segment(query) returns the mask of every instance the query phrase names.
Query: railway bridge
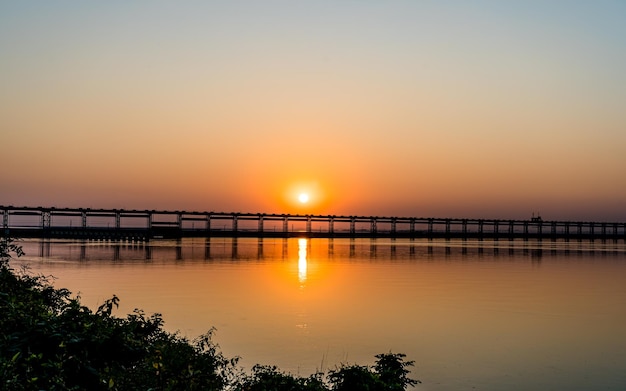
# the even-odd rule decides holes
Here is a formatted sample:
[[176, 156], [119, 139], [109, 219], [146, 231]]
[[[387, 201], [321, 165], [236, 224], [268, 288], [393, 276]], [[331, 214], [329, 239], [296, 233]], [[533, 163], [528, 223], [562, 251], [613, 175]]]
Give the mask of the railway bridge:
[[186, 211], [72, 208], [0, 206], [2, 236], [144, 241], [157, 238], [207, 237], [221, 236], [236, 237], [276, 237], [371, 238], [376, 237], [409, 238], [562, 239], [621, 239], [626, 240], [626, 222], [562, 221], [549, 221], [536, 217], [525, 220], [374, 216], [317, 215], [196, 211]]

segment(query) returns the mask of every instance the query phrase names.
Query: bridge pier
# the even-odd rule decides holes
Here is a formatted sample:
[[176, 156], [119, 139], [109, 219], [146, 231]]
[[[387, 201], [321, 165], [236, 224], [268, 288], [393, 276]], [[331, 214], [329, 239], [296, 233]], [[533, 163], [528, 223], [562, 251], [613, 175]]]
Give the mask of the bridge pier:
[[148, 229], [151, 233], [153, 226], [153, 214], [150, 212], [148, 212], [147, 215], [147, 221]]
[[41, 226], [43, 230], [48, 229], [51, 227], [52, 217], [50, 211], [44, 211], [41, 215]]
[[5, 237], [8, 237], [9, 235], [9, 211], [8, 209], [4, 209], [3, 212], [3, 229]]

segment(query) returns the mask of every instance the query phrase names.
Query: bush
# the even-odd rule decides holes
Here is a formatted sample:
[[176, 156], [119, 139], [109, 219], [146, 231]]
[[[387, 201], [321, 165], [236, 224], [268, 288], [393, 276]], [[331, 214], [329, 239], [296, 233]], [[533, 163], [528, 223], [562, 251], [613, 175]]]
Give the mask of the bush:
[[15, 271], [8, 265], [12, 254], [19, 257], [22, 253], [21, 247], [9, 238], [0, 241], [0, 343], [0, 389], [11, 391], [18, 390], [233, 390], [241, 391], [298, 390], [316, 391], [335, 390], [402, 390], [419, 382], [406, 377], [413, 362], [405, 362], [403, 354], [380, 354], [373, 368], [355, 365], [342, 367], [330, 372], [325, 382], [321, 372], [305, 378], [284, 373], [272, 366], [254, 366], [250, 375], [237, 366], [238, 358], [225, 358], [212, 340], [213, 329], [192, 342], [177, 334], [164, 331], [162, 318], [158, 313], [147, 317], [140, 309], [122, 319], [112, 316], [113, 308], [118, 306], [119, 300], [115, 295], [94, 312], [84, 306], [65, 289], [55, 289], [45, 277]]

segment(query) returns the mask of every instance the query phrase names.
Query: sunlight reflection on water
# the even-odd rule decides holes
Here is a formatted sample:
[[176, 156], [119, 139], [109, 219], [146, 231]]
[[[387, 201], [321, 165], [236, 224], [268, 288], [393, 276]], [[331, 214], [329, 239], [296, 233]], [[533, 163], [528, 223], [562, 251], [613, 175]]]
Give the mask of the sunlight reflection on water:
[[308, 240], [302, 238], [298, 240], [298, 277], [302, 287], [306, 281], [307, 277], [307, 248]]

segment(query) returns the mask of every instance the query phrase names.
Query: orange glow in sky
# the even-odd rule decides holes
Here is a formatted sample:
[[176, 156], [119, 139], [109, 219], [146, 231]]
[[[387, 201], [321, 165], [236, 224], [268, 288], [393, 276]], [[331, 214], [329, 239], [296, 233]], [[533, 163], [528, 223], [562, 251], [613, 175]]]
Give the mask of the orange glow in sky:
[[[450, 6], [436, 2], [319, 2], [291, 4], [248, 2], [244, 10], [236, 3], [160, 4], [51, 5], [4, 2], [0, 6], [0, 53], [0, 132], [4, 164], [0, 165], [0, 204], [15, 205], [363, 215], [500, 218], [527, 218], [536, 210], [548, 219], [626, 220], [625, 157], [626, 48], [625, 2], [530, 3], [480, 4], [469, 2]], [[309, 194], [308, 202], [298, 201], [301, 193]]]

